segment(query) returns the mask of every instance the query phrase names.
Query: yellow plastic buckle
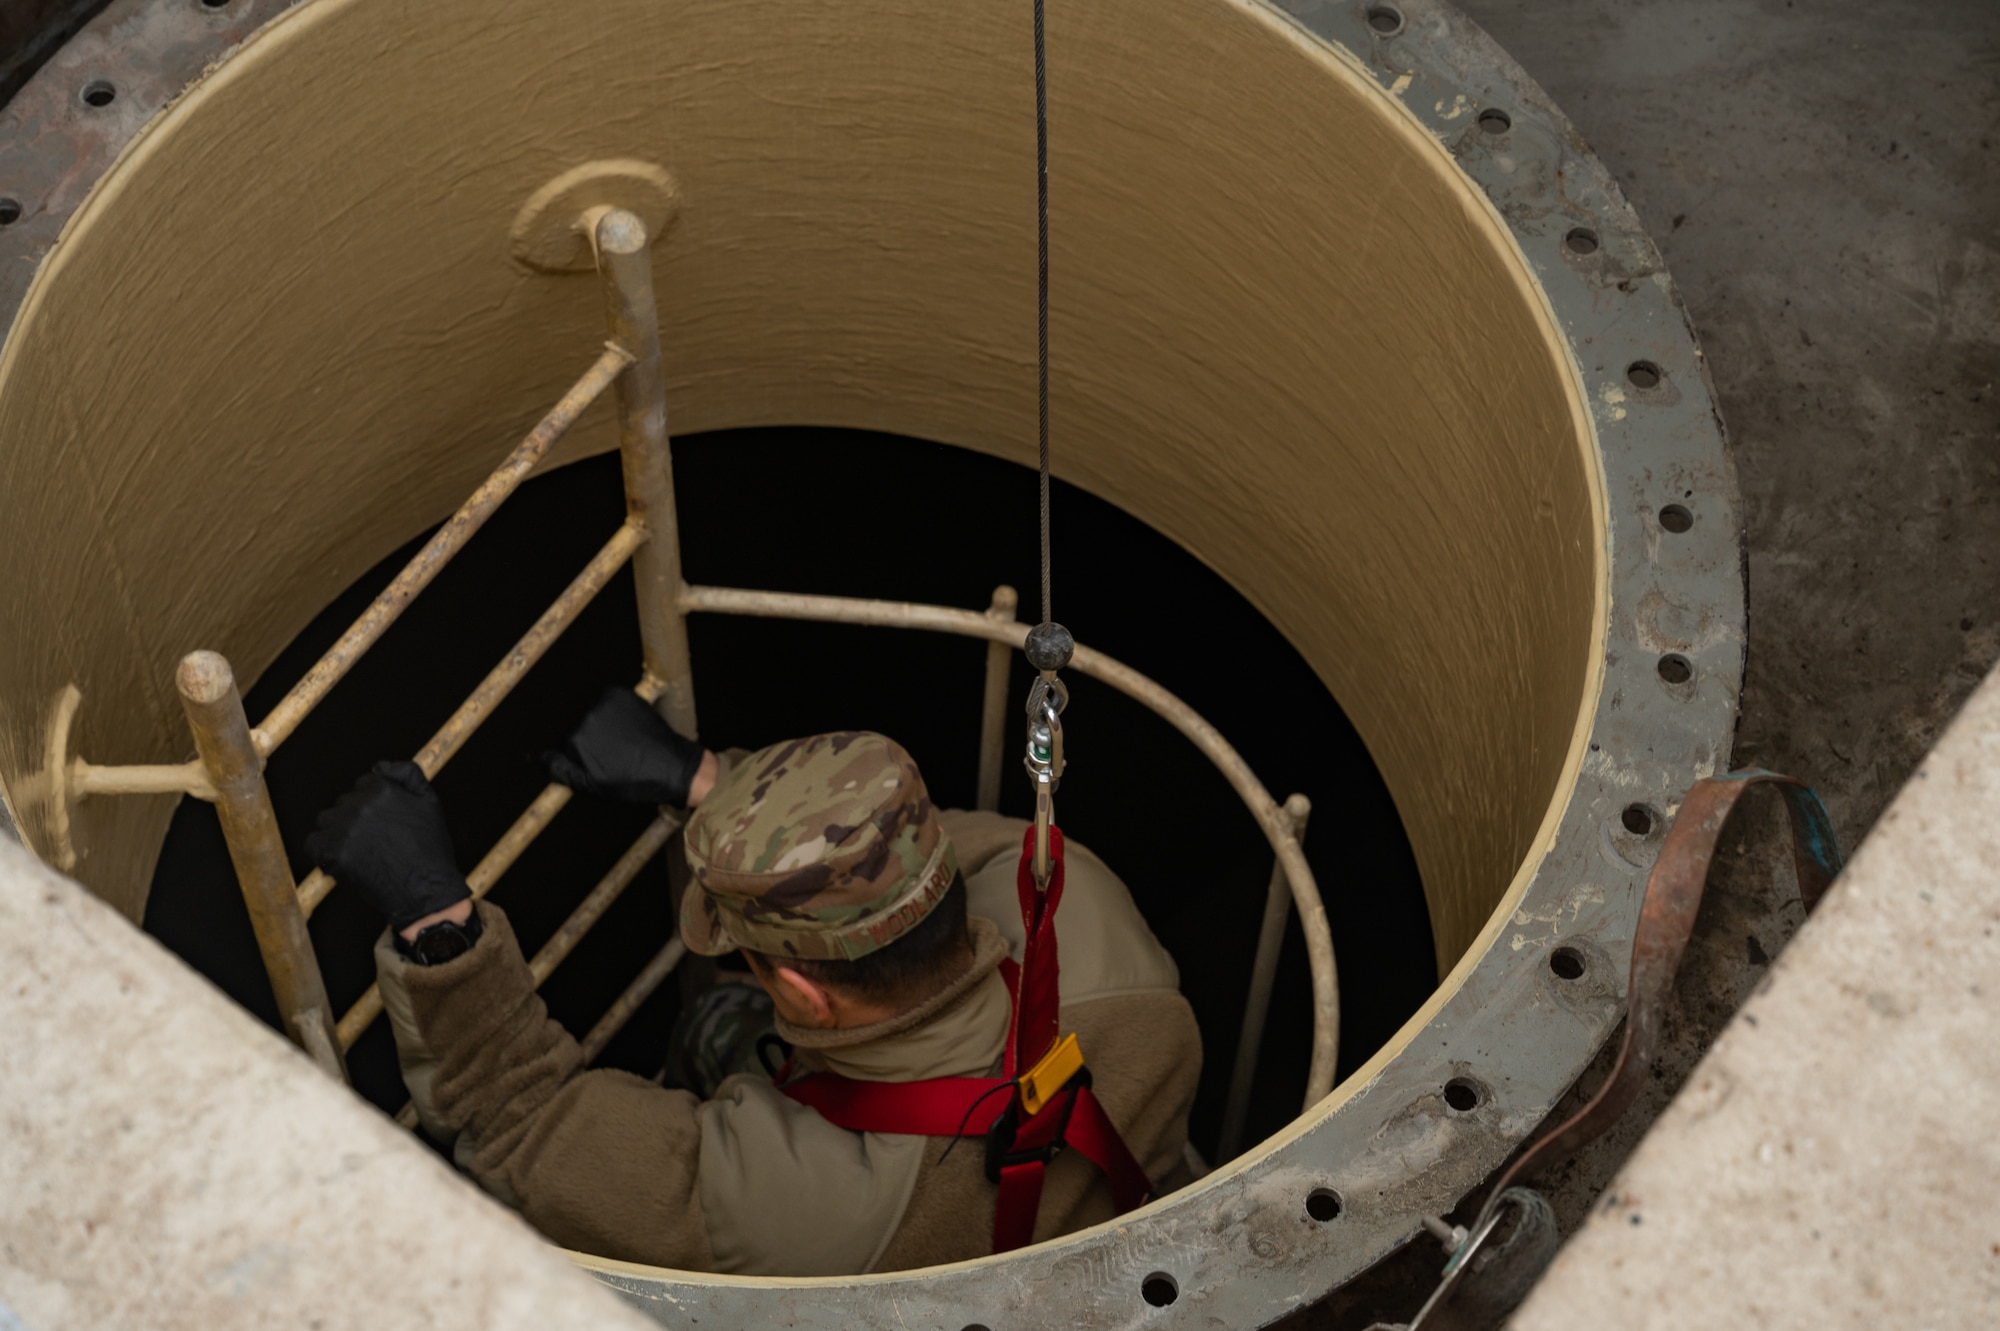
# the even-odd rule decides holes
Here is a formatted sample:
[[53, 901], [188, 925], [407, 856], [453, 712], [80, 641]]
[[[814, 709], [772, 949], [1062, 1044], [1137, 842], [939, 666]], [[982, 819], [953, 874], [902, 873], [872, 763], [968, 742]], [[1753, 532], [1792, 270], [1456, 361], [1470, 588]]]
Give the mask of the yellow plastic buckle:
[[1050, 1051], [1030, 1069], [1018, 1078], [1022, 1107], [1026, 1114], [1031, 1117], [1039, 1112], [1085, 1065], [1077, 1037], [1072, 1033], [1062, 1037]]

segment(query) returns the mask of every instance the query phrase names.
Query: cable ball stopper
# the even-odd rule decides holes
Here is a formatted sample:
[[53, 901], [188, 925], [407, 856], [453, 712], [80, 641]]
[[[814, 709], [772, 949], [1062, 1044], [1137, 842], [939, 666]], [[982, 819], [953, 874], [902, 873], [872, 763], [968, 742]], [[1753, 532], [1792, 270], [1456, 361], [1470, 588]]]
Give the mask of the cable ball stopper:
[[1061, 624], [1045, 621], [1029, 631], [1025, 644], [1025, 653], [1031, 665], [1038, 671], [1051, 672], [1059, 670], [1070, 662], [1075, 646], [1073, 635]]

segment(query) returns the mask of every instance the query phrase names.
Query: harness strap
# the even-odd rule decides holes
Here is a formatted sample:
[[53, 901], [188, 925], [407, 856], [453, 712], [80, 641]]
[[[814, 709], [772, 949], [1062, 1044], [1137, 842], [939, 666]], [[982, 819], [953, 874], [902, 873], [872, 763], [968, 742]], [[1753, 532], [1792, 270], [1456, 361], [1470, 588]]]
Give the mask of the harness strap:
[[1135, 1208], [1150, 1197], [1152, 1188], [1149, 1180], [1104, 1110], [1100, 1101], [1087, 1087], [1075, 1092], [1076, 1103], [1064, 1136], [1068, 1144], [1096, 1165], [1105, 1175], [1119, 1213]]
[[831, 1073], [814, 1073], [782, 1087], [783, 1094], [817, 1112], [835, 1126], [853, 1131], [928, 1136], [955, 1137], [982, 1100], [989, 1104], [995, 1117], [1005, 1107], [999, 1091], [1014, 1084], [1006, 1078], [941, 1078], [908, 1082], [879, 1082], [855, 1080]]
[[[1010, 1030], [1003, 1057], [1003, 1076], [938, 1078], [909, 1082], [870, 1082], [821, 1072], [781, 1086], [782, 1093], [849, 1131], [958, 1138], [971, 1128], [986, 1137], [988, 1175], [998, 1184], [993, 1247], [998, 1254], [1032, 1243], [1048, 1161], [1065, 1145], [1076, 1150], [1103, 1172], [1119, 1214], [1134, 1209], [1150, 1196], [1151, 1184], [1091, 1089], [1086, 1067], [1023, 1121], [1020, 1076], [1056, 1047], [1060, 1024], [1059, 969], [1054, 919], [1062, 894], [1064, 876], [1061, 832], [1049, 827], [1050, 876], [1046, 888], [1038, 888], [1032, 870], [1035, 828], [1027, 828], [1016, 883], [1026, 936], [1021, 964], [1003, 960], [1000, 968], [1012, 1002]], [[978, 1110], [990, 1101], [993, 1113], [980, 1119]]]
[[[1015, 1083], [1009, 1078], [940, 1078], [910, 1082], [864, 1082], [830, 1073], [816, 1073], [782, 1087], [783, 1094], [812, 1109], [834, 1125], [850, 1131], [948, 1137], [981, 1132], [1009, 1106]], [[1007, 1149], [1010, 1156], [1031, 1155], [1064, 1144], [1078, 1151], [1104, 1174], [1120, 1214], [1141, 1205], [1151, 1194], [1150, 1182], [1090, 1088], [1078, 1086], [1059, 1094], [1037, 1114], [1020, 1125]], [[1008, 1251], [1031, 1242], [1046, 1164], [1045, 1159], [1031, 1158], [1001, 1164], [995, 1226], [995, 1252]], [[978, 1112], [983, 1103], [993, 1109], [990, 1118]]]
[[993, 1248], [995, 1253], [1009, 1252], [1026, 1246], [1032, 1242], [1047, 1165], [1038, 1158], [1002, 1167], [995, 1217]]
[[1003, 1071], [1012, 1078], [1033, 1065], [1055, 1044], [1059, 1031], [1059, 961], [1054, 920], [1065, 881], [1062, 833], [1053, 825], [1050, 829], [1050, 877], [1046, 890], [1038, 890], [1033, 873], [1034, 827], [1026, 828], [1021, 859], [1017, 871], [1017, 891], [1025, 932], [1025, 942], [1015, 990], [1014, 1019]]

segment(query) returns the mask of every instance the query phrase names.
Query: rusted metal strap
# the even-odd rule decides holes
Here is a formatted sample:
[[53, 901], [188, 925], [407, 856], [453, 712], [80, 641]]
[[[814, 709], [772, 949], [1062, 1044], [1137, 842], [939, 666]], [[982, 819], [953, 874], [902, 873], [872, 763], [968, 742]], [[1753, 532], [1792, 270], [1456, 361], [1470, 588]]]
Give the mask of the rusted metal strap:
[[1665, 837], [1649, 878], [1633, 948], [1626, 1026], [1622, 1048], [1610, 1078], [1582, 1108], [1517, 1159], [1492, 1190], [1481, 1220], [1513, 1182], [1528, 1178], [1600, 1135], [1619, 1117], [1643, 1088], [1656, 1051], [1664, 1012], [1703, 897], [1710, 867], [1722, 831], [1739, 798], [1752, 786], [1773, 785], [1784, 796], [1791, 823], [1794, 863], [1801, 901], [1809, 913], [1842, 868], [1843, 861], [1828, 813], [1816, 793], [1803, 781], [1761, 769], [1748, 769], [1696, 782], [1687, 793]]
[[[1801, 780], [1760, 769], [1748, 769], [1696, 782], [1686, 793], [1649, 876], [1633, 946], [1625, 1034], [1610, 1078], [1580, 1110], [1528, 1149], [1502, 1174], [1470, 1227], [1454, 1227], [1432, 1216], [1424, 1221], [1452, 1253], [1439, 1284], [1409, 1324], [1377, 1323], [1370, 1331], [1427, 1331], [1435, 1325], [1496, 1326], [1518, 1305], [1559, 1242], [1547, 1203], [1534, 1191], [1516, 1185], [1604, 1133], [1633, 1101], [1648, 1078], [1673, 983], [1694, 926], [1720, 835], [1741, 796], [1753, 785], [1773, 784], [1784, 797], [1790, 817], [1795, 869], [1801, 901], [1810, 912], [1844, 864], [1827, 812], [1815, 792]], [[1521, 1218], [1502, 1251], [1474, 1260], [1511, 1207]], [[1462, 1290], [1469, 1271], [1497, 1267], [1474, 1281], [1469, 1295]]]

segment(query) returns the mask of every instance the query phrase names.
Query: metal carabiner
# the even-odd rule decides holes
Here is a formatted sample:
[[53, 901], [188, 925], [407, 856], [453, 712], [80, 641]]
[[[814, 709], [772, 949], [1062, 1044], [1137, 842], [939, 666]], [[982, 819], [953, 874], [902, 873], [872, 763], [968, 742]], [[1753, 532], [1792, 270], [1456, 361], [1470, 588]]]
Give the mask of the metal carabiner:
[[1049, 830], [1053, 823], [1053, 800], [1065, 762], [1061, 713], [1067, 701], [1067, 691], [1059, 679], [1037, 679], [1028, 701], [1027, 746], [1023, 764], [1035, 787], [1033, 873], [1037, 886], [1045, 891], [1050, 880], [1051, 867]]
[[1050, 829], [1053, 824], [1053, 798], [1066, 764], [1061, 717], [1069, 702], [1069, 691], [1056, 672], [1069, 661], [1075, 643], [1060, 625], [1044, 624], [1030, 632], [1026, 653], [1038, 672], [1027, 700], [1027, 736], [1024, 766], [1035, 788], [1035, 807], [1032, 870], [1037, 887], [1046, 890], [1051, 875]]
[[1032, 779], [1045, 769], [1058, 784], [1064, 768], [1063, 739], [1060, 718], [1069, 701], [1067, 686], [1052, 675], [1034, 680], [1027, 703], [1028, 747], [1024, 762]]

